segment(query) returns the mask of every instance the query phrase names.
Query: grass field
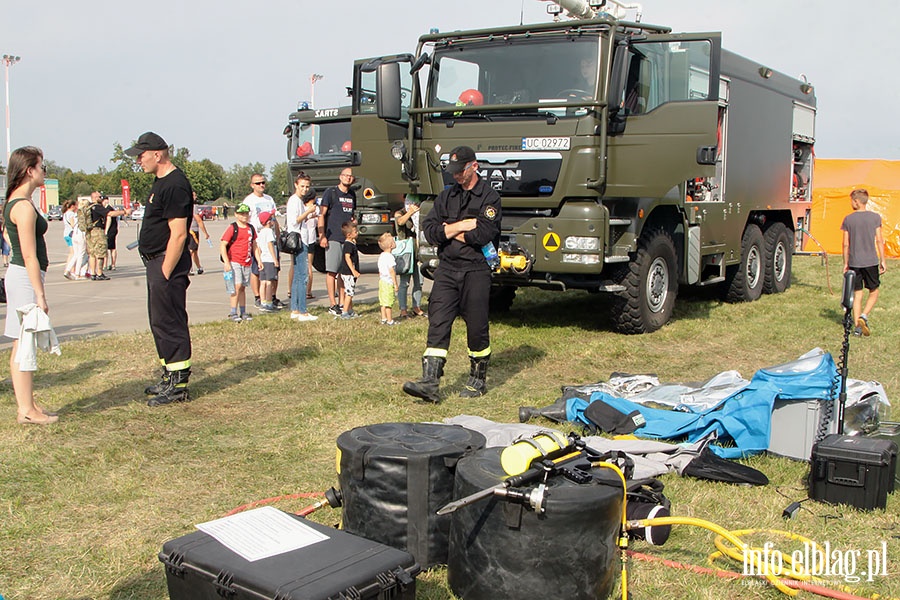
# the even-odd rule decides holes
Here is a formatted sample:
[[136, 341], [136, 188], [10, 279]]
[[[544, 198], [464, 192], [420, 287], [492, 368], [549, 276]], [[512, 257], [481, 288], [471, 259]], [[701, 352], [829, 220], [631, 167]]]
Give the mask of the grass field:
[[[334, 469], [335, 439], [345, 429], [379, 422], [437, 420], [461, 413], [515, 423], [518, 405], [547, 405], [557, 399], [561, 385], [605, 380], [611, 372], [656, 373], [663, 382], [700, 381], [732, 368], [749, 378], [757, 369], [789, 361], [817, 346], [838, 356], [842, 339], [839, 260], [831, 259], [831, 295], [819, 257], [795, 257], [792, 287], [787, 292], [742, 305], [721, 304], [713, 290], [682, 292], [672, 323], [650, 336], [622, 336], [609, 330], [604, 296], [521, 290], [510, 312], [491, 318], [493, 355], [486, 398], [466, 400], [455, 397], [468, 374], [463, 324], [457, 322], [443, 384], [446, 400], [438, 406], [412, 402], [399, 391], [403, 381], [419, 376], [427, 322], [416, 318], [393, 328], [380, 327], [377, 305], [359, 306], [363, 318], [347, 323], [324, 318], [300, 325], [280, 313], [238, 325], [226, 321], [192, 327], [194, 348], [191, 404], [150, 409], [143, 404], [142, 388], [158, 374], [149, 332], [65, 343], [61, 357], [42, 355], [35, 385], [40, 403], [60, 410], [60, 423], [46, 428], [18, 426], [9, 378], [1, 384], [3, 410], [0, 425], [0, 593], [8, 600], [167, 599], [164, 571], [156, 556], [165, 541], [191, 532], [195, 524], [216, 518], [237, 506], [263, 498], [324, 490], [338, 483]], [[806, 498], [806, 464], [761, 455], [746, 462], [767, 474], [772, 484], [763, 488], [741, 487], [669, 476], [663, 478], [675, 514], [704, 518], [731, 529], [770, 528], [787, 530], [843, 550], [887, 548], [889, 576], [849, 585], [858, 595], [900, 596], [900, 494], [889, 496], [887, 510], [870, 512], [807, 502], [796, 518], [785, 522], [780, 515], [789, 502]], [[881, 381], [891, 398], [900, 390], [900, 371], [895, 353], [900, 333], [900, 261], [891, 261], [883, 281], [885, 290], [871, 319], [872, 337], [852, 339], [848, 369], [852, 378]], [[766, 585], [720, 579], [650, 563], [631, 562], [630, 586], [636, 598], [699, 599], [781, 597]], [[665, 547], [632, 544], [633, 550], [706, 567], [713, 535], [697, 529], [677, 526]], [[437, 569], [418, 577], [418, 598], [450, 599], [445, 571]], [[324, 508], [310, 517], [325, 524], [338, 524], [340, 513]], [[295, 512], [309, 503], [308, 499], [278, 502], [277, 507]], [[781, 540], [763, 535], [750, 539], [755, 543]]]

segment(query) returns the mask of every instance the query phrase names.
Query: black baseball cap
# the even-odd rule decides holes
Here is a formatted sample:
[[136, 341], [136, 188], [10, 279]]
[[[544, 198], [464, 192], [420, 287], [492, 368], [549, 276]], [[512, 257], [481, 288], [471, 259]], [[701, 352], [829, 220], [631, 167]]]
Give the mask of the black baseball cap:
[[125, 150], [125, 154], [129, 156], [136, 157], [145, 151], [160, 150], [167, 150], [169, 146], [162, 137], [155, 133], [151, 132], [145, 132], [139, 137], [137, 142], [130, 148]]
[[450, 158], [448, 163], [446, 169], [450, 174], [457, 174], [463, 171], [467, 163], [477, 160], [474, 150], [470, 147], [466, 146], [459, 146], [450, 151]]

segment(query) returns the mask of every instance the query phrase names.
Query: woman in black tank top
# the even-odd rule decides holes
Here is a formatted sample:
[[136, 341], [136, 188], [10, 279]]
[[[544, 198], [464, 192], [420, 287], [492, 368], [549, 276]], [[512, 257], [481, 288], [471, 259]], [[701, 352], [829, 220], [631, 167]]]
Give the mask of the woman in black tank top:
[[17, 421], [21, 424], [49, 424], [57, 421], [59, 417], [35, 405], [33, 397], [33, 371], [21, 371], [16, 358], [19, 347], [19, 320], [16, 313], [18, 308], [33, 303], [45, 313], [49, 313], [43, 280], [48, 264], [46, 245], [44, 239], [48, 223], [31, 202], [32, 193], [44, 183], [43, 152], [35, 147], [24, 147], [16, 150], [10, 156], [8, 167], [8, 187], [6, 191], [7, 201], [3, 211], [4, 236], [8, 238], [13, 251], [5, 282], [8, 300], [5, 335], [14, 339], [10, 360], [10, 372], [18, 409]]

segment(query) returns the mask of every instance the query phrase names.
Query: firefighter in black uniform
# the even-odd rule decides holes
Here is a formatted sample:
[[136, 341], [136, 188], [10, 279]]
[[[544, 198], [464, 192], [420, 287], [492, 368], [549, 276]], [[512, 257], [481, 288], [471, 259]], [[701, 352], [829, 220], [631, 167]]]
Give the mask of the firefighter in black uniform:
[[148, 131], [140, 136], [137, 143], [124, 153], [134, 157], [143, 170], [156, 176], [145, 206], [145, 213], [139, 239], [139, 251], [146, 269], [149, 323], [163, 371], [161, 381], [144, 389], [146, 394], [152, 396], [147, 403], [149, 407], [189, 400], [187, 385], [191, 370], [191, 344], [186, 307], [186, 292], [188, 287], [191, 262], [187, 241], [188, 222], [193, 216], [193, 197], [192, 188], [184, 173], [170, 161], [168, 144], [157, 134]]
[[488, 321], [491, 268], [482, 249], [487, 244], [499, 245], [501, 207], [499, 194], [477, 175], [478, 164], [474, 150], [466, 146], [460, 146], [451, 151], [447, 170], [453, 177], [456, 183], [442, 191], [435, 201], [432, 209], [422, 221], [421, 229], [427, 241], [438, 248], [439, 265], [436, 269], [428, 306], [429, 324], [426, 349], [422, 358], [423, 375], [420, 380], [403, 384], [404, 393], [432, 402], [440, 402], [438, 391], [450, 342], [452, 324], [457, 316], [462, 316], [467, 325], [467, 343], [470, 360], [470, 375], [460, 397], [477, 397], [486, 393], [486, 374], [491, 352]]

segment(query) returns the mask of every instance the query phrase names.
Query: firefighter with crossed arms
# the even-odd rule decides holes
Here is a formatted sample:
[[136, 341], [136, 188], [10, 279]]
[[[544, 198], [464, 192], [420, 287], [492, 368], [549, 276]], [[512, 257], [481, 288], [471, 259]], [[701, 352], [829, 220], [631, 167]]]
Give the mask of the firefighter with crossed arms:
[[452, 323], [458, 315], [466, 321], [468, 354], [470, 359], [470, 375], [460, 396], [468, 398], [479, 397], [486, 393], [486, 374], [491, 352], [488, 320], [491, 271], [481, 247], [489, 243], [499, 246], [501, 214], [500, 195], [478, 176], [478, 164], [474, 150], [466, 145], [452, 149], [447, 169], [456, 183], [444, 189], [437, 198], [431, 211], [422, 221], [421, 228], [426, 240], [437, 248], [439, 264], [435, 272], [428, 308], [429, 324], [426, 349], [422, 358], [423, 374], [421, 380], [406, 382], [403, 386], [404, 393], [431, 402], [440, 402], [439, 387], [450, 342]]

